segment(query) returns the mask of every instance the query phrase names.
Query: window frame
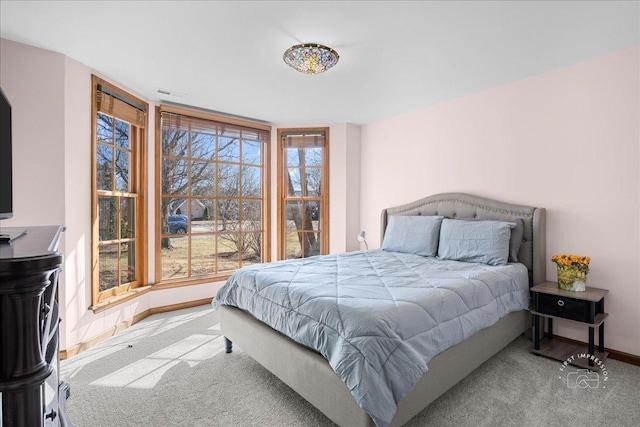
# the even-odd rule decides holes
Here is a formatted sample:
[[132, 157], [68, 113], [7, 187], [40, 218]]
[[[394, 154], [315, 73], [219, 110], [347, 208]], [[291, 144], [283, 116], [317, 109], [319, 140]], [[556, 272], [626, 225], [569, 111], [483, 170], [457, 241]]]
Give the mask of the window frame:
[[[164, 104], [160, 104], [155, 110], [155, 216], [155, 270], [156, 282], [153, 289], [161, 289], [195, 285], [227, 280], [235, 270], [229, 270], [212, 274], [184, 277], [172, 279], [165, 279], [162, 275], [162, 197], [163, 197], [161, 176], [163, 155], [162, 150], [162, 113], [171, 113], [233, 126], [261, 131], [265, 131], [265, 140], [262, 152], [262, 195], [261, 202], [263, 206], [261, 217], [263, 228], [263, 239], [261, 243], [261, 262], [269, 262], [271, 258], [271, 190], [270, 186], [271, 178], [270, 170], [271, 166], [271, 125], [212, 113], [206, 111]], [[188, 201], [190, 197], [185, 197]]]
[[[91, 118], [92, 158], [91, 166], [92, 188], [91, 221], [92, 225], [92, 245], [91, 309], [96, 313], [109, 307], [126, 301], [150, 289], [148, 285], [148, 255], [146, 234], [148, 205], [146, 196], [148, 171], [146, 149], [148, 142], [148, 104], [135, 96], [97, 76], [92, 74], [91, 78], [92, 86], [91, 94], [92, 98]], [[122, 239], [119, 226], [115, 242], [134, 241], [136, 281], [121, 283], [121, 272], [118, 266], [118, 286], [100, 292], [100, 246], [99, 201], [101, 196], [118, 197], [131, 197], [135, 202], [134, 225], [134, 236]], [[130, 124], [129, 139], [131, 157], [129, 161], [129, 173], [131, 181], [129, 191], [107, 190], [98, 189], [97, 156], [98, 147], [97, 122], [98, 114], [103, 114]], [[131, 122], [118, 111], [107, 113], [99, 111], [98, 106], [99, 92], [103, 92], [119, 102], [135, 106], [137, 118], [144, 126], [140, 126]]]
[[[329, 254], [329, 214], [330, 184], [329, 175], [330, 169], [329, 165], [330, 159], [329, 154], [330, 140], [329, 127], [306, 127], [302, 128], [277, 128], [277, 135], [278, 144], [277, 149], [277, 231], [278, 235], [277, 242], [277, 251], [279, 260], [286, 260], [286, 235], [287, 230], [284, 224], [284, 220], [286, 215], [285, 208], [288, 197], [288, 192], [286, 188], [285, 171], [287, 164], [285, 158], [285, 146], [283, 137], [287, 134], [299, 134], [320, 133], [324, 134], [324, 141], [322, 163], [321, 167], [322, 179], [322, 186], [323, 190], [319, 198], [321, 203], [320, 220], [320, 231], [321, 235], [320, 250], [320, 254]], [[302, 200], [302, 197], [296, 199]]]

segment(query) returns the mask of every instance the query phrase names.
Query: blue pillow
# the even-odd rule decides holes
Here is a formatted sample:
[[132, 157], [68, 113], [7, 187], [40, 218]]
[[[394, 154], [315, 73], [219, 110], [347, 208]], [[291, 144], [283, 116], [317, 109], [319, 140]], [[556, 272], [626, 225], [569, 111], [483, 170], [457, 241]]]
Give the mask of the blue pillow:
[[458, 220], [472, 221], [487, 220], [493, 220], [497, 221], [510, 222], [514, 223], [514, 227], [511, 231], [510, 244], [509, 257], [508, 262], [518, 262], [518, 257], [519, 251], [524, 241], [524, 223], [522, 218], [517, 218], [513, 220], [506, 220], [488, 217], [480, 217], [478, 218], [459, 218]]
[[524, 240], [524, 222], [522, 218], [518, 218], [513, 221], [507, 221], [510, 222], [515, 222], [515, 227], [511, 231], [510, 247], [509, 262], [518, 262], [518, 254]]
[[382, 250], [407, 253], [431, 257], [436, 256], [437, 252], [440, 230], [440, 226], [444, 217], [442, 216], [409, 216], [395, 215], [389, 217], [389, 221], [384, 236], [382, 244]]
[[511, 231], [515, 226], [515, 222], [489, 220], [467, 221], [444, 219], [441, 226], [438, 249], [438, 257], [444, 259], [487, 264], [492, 265], [506, 265], [509, 259]]

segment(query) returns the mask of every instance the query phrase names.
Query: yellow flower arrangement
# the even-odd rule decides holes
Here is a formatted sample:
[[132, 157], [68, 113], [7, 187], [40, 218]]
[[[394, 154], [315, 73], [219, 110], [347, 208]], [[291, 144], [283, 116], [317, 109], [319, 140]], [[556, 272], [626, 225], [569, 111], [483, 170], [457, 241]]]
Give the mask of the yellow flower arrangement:
[[564, 266], [575, 267], [586, 272], [588, 272], [590, 260], [590, 257], [586, 256], [570, 255], [555, 255], [551, 257], [551, 261], [556, 263], [559, 266]]
[[572, 255], [554, 255], [551, 259], [557, 266], [558, 286], [560, 289], [572, 291], [582, 291], [586, 290], [586, 284], [585, 284], [589, 270], [590, 257], [586, 256]]

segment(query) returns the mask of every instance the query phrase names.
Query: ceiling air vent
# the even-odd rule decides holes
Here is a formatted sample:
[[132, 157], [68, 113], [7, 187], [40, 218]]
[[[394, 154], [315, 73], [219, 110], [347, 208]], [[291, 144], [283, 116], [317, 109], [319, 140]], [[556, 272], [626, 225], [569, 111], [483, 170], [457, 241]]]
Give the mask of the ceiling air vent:
[[168, 96], [170, 96], [182, 98], [186, 96], [188, 94], [179, 92], [167, 90], [165, 89], [157, 88], [156, 91], [159, 95]]

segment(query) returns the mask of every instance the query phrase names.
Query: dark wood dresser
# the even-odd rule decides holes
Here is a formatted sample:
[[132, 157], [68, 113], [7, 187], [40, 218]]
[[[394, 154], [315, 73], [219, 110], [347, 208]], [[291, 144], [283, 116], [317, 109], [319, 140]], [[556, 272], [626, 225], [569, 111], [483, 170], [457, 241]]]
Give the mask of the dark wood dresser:
[[58, 275], [62, 268], [63, 256], [57, 249], [60, 237], [65, 228], [61, 226], [39, 226], [8, 229], [3, 227], [2, 231], [26, 231], [11, 242], [0, 242], [0, 392], [2, 396], [0, 409], [2, 425], [15, 427], [70, 426], [65, 409], [65, 400], [69, 391], [68, 385], [59, 381], [59, 355], [58, 332], [59, 321], [58, 298]]

